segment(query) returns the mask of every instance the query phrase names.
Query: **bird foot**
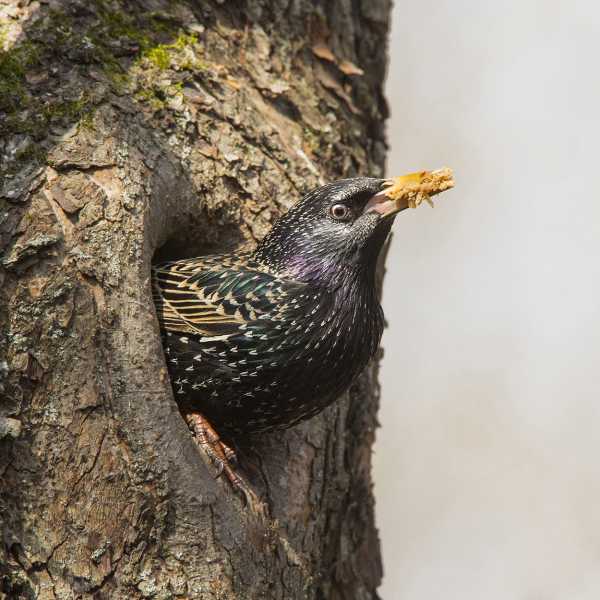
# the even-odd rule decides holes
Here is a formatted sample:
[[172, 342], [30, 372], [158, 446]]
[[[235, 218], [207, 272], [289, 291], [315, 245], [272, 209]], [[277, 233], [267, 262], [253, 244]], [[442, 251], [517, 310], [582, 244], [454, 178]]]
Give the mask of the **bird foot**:
[[189, 412], [184, 415], [187, 423], [194, 435], [194, 438], [201, 450], [210, 458], [217, 468], [216, 478], [224, 474], [227, 478], [235, 492], [240, 492], [245, 505], [249, 504], [254, 504], [258, 499], [256, 495], [245, 481], [234, 468], [233, 465], [237, 463], [237, 457], [233, 449], [223, 442], [216, 431], [205, 417], [199, 413], [193, 412]]

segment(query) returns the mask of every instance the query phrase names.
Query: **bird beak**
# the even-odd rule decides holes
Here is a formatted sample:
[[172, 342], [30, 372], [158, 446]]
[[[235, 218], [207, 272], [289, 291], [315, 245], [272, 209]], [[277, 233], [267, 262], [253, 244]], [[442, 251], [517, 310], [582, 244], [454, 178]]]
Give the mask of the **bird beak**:
[[423, 171], [409, 174], [384, 181], [382, 185], [383, 189], [369, 199], [363, 213], [375, 212], [386, 218], [394, 215], [407, 208], [415, 208], [425, 201], [433, 206], [430, 197], [453, 187], [454, 181], [451, 169], [445, 168], [434, 171]]

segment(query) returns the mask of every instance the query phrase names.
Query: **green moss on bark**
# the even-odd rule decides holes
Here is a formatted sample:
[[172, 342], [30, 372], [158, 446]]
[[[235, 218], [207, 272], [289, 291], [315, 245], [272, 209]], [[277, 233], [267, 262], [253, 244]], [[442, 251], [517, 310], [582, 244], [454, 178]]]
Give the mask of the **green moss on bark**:
[[[136, 14], [118, 10], [119, 6], [98, 0], [92, 4], [93, 14], [83, 22], [60, 10], [44, 10], [39, 19], [24, 29], [25, 40], [14, 47], [0, 52], [0, 136], [7, 140], [26, 135], [26, 139], [15, 142], [16, 149], [0, 170], [2, 174], [16, 171], [23, 162], [34, 160], [43, 162], [46, 156], [45, 141], [52, 130], [64, 130], [76, 123], [85, 125], [91, 123], [94, 110], [109, 92], [119, 95], [134, 92], [137, 99], [150, 102], [152, 109], [162, 109], [165, 97], [178, 92], [172, 85], [154, 81], [157, 72], [169, 69], [198, 69], [204, 66], [197, 58], [199, 49], [197, 36], [181, 32], [174, 21], [156, 13]], [[96, 70], [108, 89], [99, 94], [83, 93], [77, 74], [87, 77], [91, 70]], [[67, 70], [67, 65], [76, 65], [76, 71]], [[139, 74], [146, 70], [148, 77]]]

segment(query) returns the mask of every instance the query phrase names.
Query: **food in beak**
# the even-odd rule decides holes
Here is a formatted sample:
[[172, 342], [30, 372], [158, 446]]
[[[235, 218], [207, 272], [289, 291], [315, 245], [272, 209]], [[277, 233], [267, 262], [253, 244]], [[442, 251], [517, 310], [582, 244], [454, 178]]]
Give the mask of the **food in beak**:
[[454, 186], [453, 171], [447, 167], [433, 171], [423, 171], [389, 179], [383, 183], [384, 189], [372, 197], [365, 206], [365, 212], [374, 211], [386, 217], [393, 215], [407, 208], [416, 208], [424, 201], [433, 206], [431, 196], [438, 194], [449, 189]]

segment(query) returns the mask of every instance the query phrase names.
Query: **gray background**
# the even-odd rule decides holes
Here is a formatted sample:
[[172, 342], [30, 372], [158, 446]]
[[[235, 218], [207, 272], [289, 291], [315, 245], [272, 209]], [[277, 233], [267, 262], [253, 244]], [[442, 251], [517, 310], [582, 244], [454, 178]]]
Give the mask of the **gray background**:
[[448, 165], [456, 170], [457, 188], [438, 198], [435, 207], [402, 213], [397, 220], [384, 294], [384, 306], [390, 325], [384, 336], [383, 393], [375, 461], [378, 522], [383, 543], [386, 576], [381, 593], [384, 600], [514, 600], [598, 600], [600, 594], [600, 211], [598, 142], [600, 135], [600, 4], [595, 1], [398, 1], [394, 11], [387, 95], [391, 105], [389, 175]]

